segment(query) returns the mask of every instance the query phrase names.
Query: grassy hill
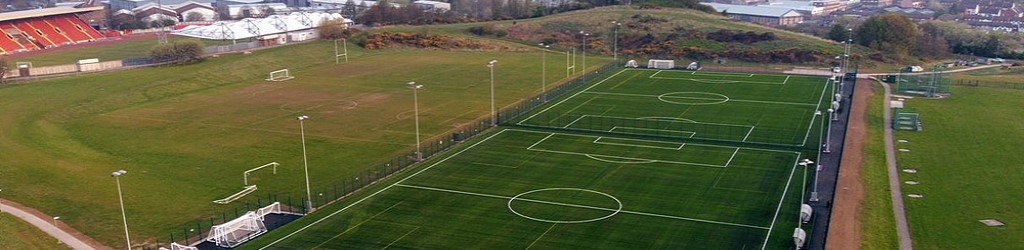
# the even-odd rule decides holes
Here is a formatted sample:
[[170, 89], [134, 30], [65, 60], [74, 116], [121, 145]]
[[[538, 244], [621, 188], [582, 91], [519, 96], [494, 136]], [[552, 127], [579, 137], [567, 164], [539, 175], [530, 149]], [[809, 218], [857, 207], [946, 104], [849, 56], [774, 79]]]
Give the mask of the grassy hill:
[[[641, 9], [625, 6], [612, 6], [564, 13], [532, 19], [428, 26], [393, 26], [375, 29], [377, 31], [422, 32], [462, 35], [472, 35], [469, 28], [482, 27], [487, 33], [485, 37], [508, 40], [532, 45], [543, 42], [563, 50], [570, 47], [579, 47], [582, 39], [578, 32], [585, 31], [590, 34], [587, 41], [589, 53], [613, 54], [615, 30], [617, 26], [619, 41], [619, 55], [634, 59], [645, 59], [649, 56], [638, 53], [643, 44], [636, 42], [630, 45], [630, 40], [638, 40], [649, 34], [654, 41], [670, 41], [675, 48], [691, 47], [725, 56], [728, 51], [758, 51], [763, 53], [793, 49], [805, 50], [819, 55], [821, 60], [804, 62], [810, 64], [822, 64], [843, 53], [841, 45], [832, 41], [804, 34], [729, 19], [724, 16], [686, 9], [669, 8], [653, 9]], [[752, 32], [758, 34], [771, 33], [775, 39], [752, 42], [733, 42], [710, 39], [706, 34], [728, 29], [737, 33]], [[865, 48], [855, 47], [852, 54], [868, 54], [874, 52]], [[678, 59], [694, 59], [687, 55], [676, 57], [670, 54], [655, 57]], [[742, 59], [749, 62], [757, 58], [741, 58], [729, 57], [730, 61]], [[622, 23], [618, 27], [614, 22]]]

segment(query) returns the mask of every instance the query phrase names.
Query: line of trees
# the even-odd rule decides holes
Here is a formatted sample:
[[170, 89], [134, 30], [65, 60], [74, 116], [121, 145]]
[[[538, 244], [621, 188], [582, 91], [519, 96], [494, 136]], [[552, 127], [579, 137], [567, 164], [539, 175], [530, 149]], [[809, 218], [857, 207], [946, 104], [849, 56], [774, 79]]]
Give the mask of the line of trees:
[[[936, 20], [926, 21], [919, 24], [913, 22], [907, 17], [893, 13], [889, 13], [868, 18], [858, 26], [853, 29], [853, 39], [856, 44], [882, 51], [883, 55], [877, 55], [875, 59], [905, 59], [912, 56], [921, 57], [927, 59], [942, 59], [952, 57], [954, 53], [987, 57], [998, 57], [1018, 59], [1024, 59], [1024, 36], [1017, 34], [977, 30], [961, 23]], [[846, 41], [850, 34], [846, 26], [839, 24], [834, 24], [826, 35], [829, 39], [837, 41]]]

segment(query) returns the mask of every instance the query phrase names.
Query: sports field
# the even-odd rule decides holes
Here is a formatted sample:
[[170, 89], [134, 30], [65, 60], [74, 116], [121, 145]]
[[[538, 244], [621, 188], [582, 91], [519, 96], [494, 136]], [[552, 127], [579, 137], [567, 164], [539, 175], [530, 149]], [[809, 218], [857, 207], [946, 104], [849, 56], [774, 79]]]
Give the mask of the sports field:
[[691, 71], [672, 71], [633, 69], [623, 71], [577, 94], [519, 122], [520, 125], [564, 128], [574, 130], [596, 131], [735, 142], [798, 146], [803, 146], [810, 134], [810, 128], [815, 112], [823, 107], [818, 105], [830, 97], [825, 92], [824, 78], [819, 77], [780, 75], [764, 75]]
[[[676, 127], [662, 128], [667, 133], [700, 136], [712, 140], [692, 140], [690, 136], [638, 136], [637, 127], [618, 126], [596, 133], [589, 133], [589, 129], [570, 129], [588, 116], [631, 117], [665, 117], [671, 121], [687, 119], [709, 124], [729, 124], [785, 130], [792, 145], [817, 145], [815, 106], [827, 100], [828, 88], [824, 78], [750, 75], [743, 75], [624, 69], [563, 100], [557, 100], [520, 123], [542, 127], [520, 126], [502, 127], [443, 157], [426, 162], [423, 166], [368, 192], [331, 206], [242, 246], [246, 249], [380, 249], [385, 248], [472, 249], [586, 249], [603, 248], [626, 249], [772, 249], [792, 247], [791, 237], [810, 172], [795, 163], [808, 157], [805, 150], [754, 143], [707, 130], [699, 133], [685, 133]], [[707, 93], [703, 96], [664, 96], [679, 92]], [[572, 119], [539, 119], [540, 117], [576, 116]], [[713, 93], [729, 98], [710, 100]], [[727, 146], [714, 143], [719, 140], [730, 141]], [[732, 100], [757, 101], [756, 105], [740, 102]], [[787, 117], [801, 122], [784, 123]], [[701, 110], [712, 107], [720, 113]], [[665, 75], [668, 79], [651, 78]]]

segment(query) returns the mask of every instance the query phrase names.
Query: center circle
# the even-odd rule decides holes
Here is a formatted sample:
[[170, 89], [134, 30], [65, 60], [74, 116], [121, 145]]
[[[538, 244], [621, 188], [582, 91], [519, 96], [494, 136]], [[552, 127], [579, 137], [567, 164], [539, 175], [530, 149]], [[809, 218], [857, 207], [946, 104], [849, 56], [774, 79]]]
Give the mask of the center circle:
[[718, 93], [702, 92], [672, 92], [660, 95], [657, 97], [660, 101], [673, 104], [694, 105], [707, 105], [720, 104], [729, 101], [729, 97]]
[[[617, 214], [622, 211], [623, 205], [617, 198], [606, 193], [587, 189], [573, 188], [544, 188], [525, 192], [510, 198], [507, 205], [510, 211], [521, 217], [536, 221], [552, 223], [568, 224], [577, 223], [584, 223], [597, 221], [609, 218]], [[531, 216], [515, 209], [512, 204], [516, 200], [535, 203], [588, 209], [597, 210], [609, 211], [609, 214], [588, 219], [567, 220], [563, 220], [539, 218], [535, 216]], [[577, 191], [595, 194], [609, 198], [617, 204], [617, 208], [608, 208], [585, 205], [530, 199], [523, 197], [532, 194], [542, 192], [548, 192], [551, 191]]]

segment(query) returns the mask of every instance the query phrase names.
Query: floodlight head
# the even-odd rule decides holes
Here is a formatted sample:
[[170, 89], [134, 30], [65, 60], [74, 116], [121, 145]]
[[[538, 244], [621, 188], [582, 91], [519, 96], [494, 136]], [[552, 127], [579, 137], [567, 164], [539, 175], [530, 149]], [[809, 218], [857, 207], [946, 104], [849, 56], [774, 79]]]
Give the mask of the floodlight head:
[[118, 177], [127, 173], [127, 171], [123, 170], [118, 170], [111, 173], [112, 177]]
[[300, 115], [302, 116], [298, 116], [297, 118], [299, 121], [303, 121], [304, 120], [309, 119], [309, 117], [305, 115]]
[[417, 82], [411, 81], [406, 84], [410, 86], [414, 86], [417, 84], [415, 83]]
[[493, 67], [497, 61], [498, 60], [492, 60], [488, 62], [488, 67]]
[[818, 109], [815, 113], [815, 115], [820, 115], [823, 113], [819, 110]]

